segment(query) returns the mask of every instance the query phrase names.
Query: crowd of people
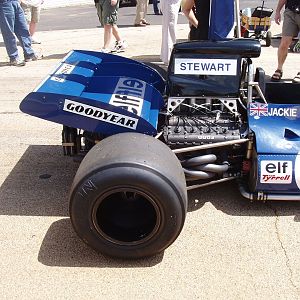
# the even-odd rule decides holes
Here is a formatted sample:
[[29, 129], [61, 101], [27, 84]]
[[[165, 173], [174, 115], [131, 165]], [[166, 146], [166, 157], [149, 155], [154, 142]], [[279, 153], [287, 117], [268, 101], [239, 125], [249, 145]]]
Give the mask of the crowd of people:
[[[41, 9], [44, 0], [0, 0], [0, 26], [4, 42], [9, 58], [9, 64], [13, 66], [24, 66], [26, 62], [40, 59], [41, 57], [34, 52], [32, 45], [41, 43], [36, 36], [37, 25], [40, 19]], [[162, 15], [162, 37], [160, 58], [167, 66], [173, 46], [176, 41], [176, 27], [178, 18], [178, 14], [180, 10], [184, 13], [190, 25], [190, 29], [189, 40], [207, 40], [208, 38], [210, 8], [211, 6], [210, 0], [153, 0], [153, 11], [155, 15]], [[300, 0], [278, 0], [275, 16], [275, 22], [280, 25], [282, 18], [281, 12], [285, 7], [283, 15], [282, 38], [278, 49], [277, 62], [277, 67], [271, 78], [272, 81], [281, 81], [283, 74], [283, 66], [287, 57], [289, 48], [293, 40], [300, 33]], [[128, 46], [126, 41], [122, 39], [120, 31], [117, 25], [118, 21], [119, 0], [94, 0], [97, 14], [100, 22], [104, 29], [103, 40], [103, 46], [99, 51], [106, 53], [116, 53], [124, 51]], [[149, 0], [136, 0], [136, 14], [133, 25], [139, 27], [145, 27], [151, 24], [146, 20], [149, 3]], [[24, 59], [21, 59], [18, 52], [17, 41], [23, 49]], [[294, 79], [294, 82], [300, 82], [300, 71]]]

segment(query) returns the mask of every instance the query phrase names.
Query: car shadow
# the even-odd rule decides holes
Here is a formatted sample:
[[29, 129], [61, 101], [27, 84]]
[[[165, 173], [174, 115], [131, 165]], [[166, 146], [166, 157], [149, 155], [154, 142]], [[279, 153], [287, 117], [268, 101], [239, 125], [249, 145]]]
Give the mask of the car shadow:
[[43, 264], [49, 266], [72, 267], [117, 268], [135, 268], [140, 267], [142, 268], [155, 266], [162, 261], [164, 254], [163, 252], [154, 256], [148, 258], [133, 260], [119, 259], [108, 257], [96, 252], [87, 245], [77, 236], [72, 227], [70, 219], [62, 219], [53, 223], [49, 228], [44, 238], [38, 254], [38, 261]]
[[238, 184], [235, 180], [230, 182], [222, 183], [210, 186], [195, 190], [188, 191], [188, 212], [192, 212], [200, 209], [208, 202], [212, 204], [216, 209], [221, 211], [226, 214], [236, 216], [250, 216], [259, 217], [268, 216], [272, 217], [277, 216], [294, 216], [294, 222], [300, 222], [300, 202], [284, 201], [254, 201], [252, 202], [241, 195], [238, 189]]
[[70, 52], [65, 52], [67, 53], [63, 53], [55, 54], [47, 55], [43, 56], [43, 60], [53, 60], [51, 59], [55, 60], [62, 59]]
[[53, 146], [35, 145], [31, 145], [26, 150], [18, 162], [11, 171], [3, 183], [0, 188], [0, 215], [6, 215], [29, 216], [68, 216], [68, 193], [79, 164], [73, 161], [73, 158], [64, 156], [62, 152], [62, 147], [57, 145]]
[[[64, 156], [60, 145], [31, 145], [27, 149], [18, 162], [10, 172], [3, 183], [0, 187], [0, 215], [31, 216], [49, 216], [68, 217], [68, 194], [74, 177], [79, 166], [78, 160], [72, 157]], [[210, 202], [218, 209], [229, 215], [238, 216], [266, 216], [283, 215], [281, 216], [293, 215], [298, 216], [300, 213], [300, 202], [279, 201], [277, 202], [252, 202], [242, 197], [238, 190], [238, 186], [235, 181], [232, 181], [204, 187], [204, 188], [192, 190], [188, 192], [188, 212], [199, 210], [206, 202]], [[276, 213], [269, 210], [271, 205], [276, 211]]]
[[[56, 216], [60, 218], [49, 227], [41, 245], [38, 257], [39, 262], [48, 266], [83, 267], [96, 267], [100, 268], [113, 267], [123, 268], [136, 267], [151, 267], [161, 262], [164, 254], [162, 253], [153, 257], [134, 261], [110, 258], [97, 253], [78, 238], [72, 227], [68, 214], [68, 194], [74, 177], [79, 165], [72, 157], [67, 157], [63, 155], [61, 146], [55, 145], [30, 145], [18, 162], [10, 172], [0, 188], [0, 215], [29, 216]], [[188, 212], [191, 213], [201, 209], [208, 201], [217, 209], [228, 215], [237, 216], [269, 217], [278, 216], [294, 216], [294, 222], [300, 222], [300, 202], [251, 202], [241, 196], [235, 182], [228, 182], [190, 191], [188, 195]]]

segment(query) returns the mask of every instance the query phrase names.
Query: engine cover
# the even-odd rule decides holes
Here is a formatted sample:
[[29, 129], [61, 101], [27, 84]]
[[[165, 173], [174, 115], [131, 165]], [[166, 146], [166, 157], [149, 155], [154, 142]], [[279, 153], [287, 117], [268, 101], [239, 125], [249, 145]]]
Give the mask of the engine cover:
[[239, 139], [240, 137], [240, 129], [237, 123], [231, 120], [228, 116], [224, 115], [216, 121], [215, 119], [207, 116], [199, 115], [194, 115], [192, 116], [173, 116], [169, 118], [167, 125], [164, 129], [164, 137], [166, 141], [169, 145], [179, 145], [177, 146], [186, 145], [202, 145], [204, 144], [221, 142]]

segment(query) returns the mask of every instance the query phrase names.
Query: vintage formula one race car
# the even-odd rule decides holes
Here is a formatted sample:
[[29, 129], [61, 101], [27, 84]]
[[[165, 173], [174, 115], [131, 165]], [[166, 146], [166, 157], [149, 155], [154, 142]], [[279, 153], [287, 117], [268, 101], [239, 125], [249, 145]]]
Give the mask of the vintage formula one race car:
[[174, 47], [165, 79], [156, 69], [137, 61], [115, 55], [81, 50], [71, 51], [54, 71], [31, 93], [22, 101], [20, 108], [23, 112], [40, 118], [62, 124], [62, 144], [65, 155], [84, 155], [70, 191], [70, 216], [74, 229], [84, 242], [103, 254], [119, 257], [134, 258], [150, 256], [162, 251], [174, 242], [183, 227], [187, 211], [187, 191], [192, 189], [236, 179], [242, 195], [251, 200], [300, 200], [300, 91], [295, 83], [265, 83], [265, 74], [261, 68], [254, 68], [252, 59], [260, 55], [261, 47], [259, 41], [248, 39], [236, 39], [215, 42], [207, 41], [178, 43]]

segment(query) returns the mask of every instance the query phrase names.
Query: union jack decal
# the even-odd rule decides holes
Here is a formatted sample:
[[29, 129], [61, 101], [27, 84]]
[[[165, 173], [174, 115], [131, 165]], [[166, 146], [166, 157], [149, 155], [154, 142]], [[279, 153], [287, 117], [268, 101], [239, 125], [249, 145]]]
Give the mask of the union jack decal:
[[250, 116], [268, 116], [268, 104], [254, 103], [250, 103]]

